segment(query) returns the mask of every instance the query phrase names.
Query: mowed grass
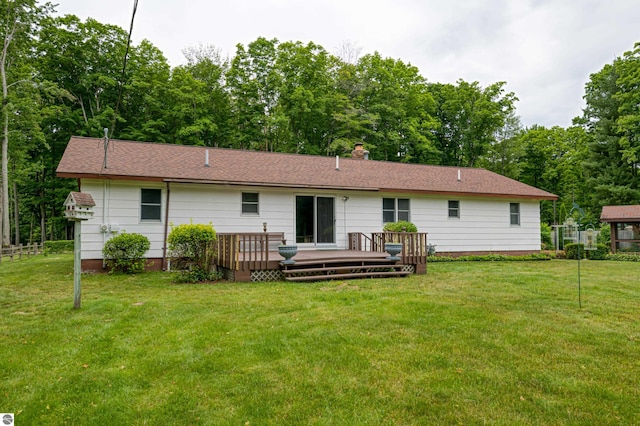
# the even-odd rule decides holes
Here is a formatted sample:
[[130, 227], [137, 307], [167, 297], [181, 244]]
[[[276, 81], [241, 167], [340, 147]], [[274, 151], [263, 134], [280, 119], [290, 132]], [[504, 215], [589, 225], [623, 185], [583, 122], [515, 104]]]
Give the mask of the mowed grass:
[[427, 275], [396, 279], [339, 281], [304, 284], [282, 283], [229, 283], [201, 285], [173, 285], [170, 274], [150, 273], [134, 276], [112, 275], [82, 275], [82, 310], [73, 310], [73, 261], [69, 254], [34, 258], [0, 265], [0, 412], [15, 412], [17, 425], [85, 424], [89, 425], [142, 424], [318, 424], [348, 425], [359, 424], [419, 425], [428, 424], [640, 424], [640, 263], [585, 261], [581, 262], [582, 310], [578, 308], [577, 261], [431, 263]]

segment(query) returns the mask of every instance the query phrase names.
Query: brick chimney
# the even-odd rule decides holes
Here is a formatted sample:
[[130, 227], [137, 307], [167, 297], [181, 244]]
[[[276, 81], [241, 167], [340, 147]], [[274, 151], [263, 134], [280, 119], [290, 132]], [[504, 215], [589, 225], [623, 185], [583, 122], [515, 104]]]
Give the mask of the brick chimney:
[[352, 158], [355, 159], [361, 159], [368, 160], [369, 151], [364, 150], [363, 143], [355, 143], [355, 148], [352, 152]]

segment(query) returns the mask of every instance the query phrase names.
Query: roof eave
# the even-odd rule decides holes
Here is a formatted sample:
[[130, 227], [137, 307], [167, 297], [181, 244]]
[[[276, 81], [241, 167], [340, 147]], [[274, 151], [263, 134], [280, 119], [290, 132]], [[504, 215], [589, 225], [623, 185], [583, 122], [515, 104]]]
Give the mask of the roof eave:
[[287, 188], [310, 189], [348, 190], [369, 191], [378, 191], [381, 189], [374, 187], [356, 187], [332, 185], [317, 185], [295, 184], [267, 182], [225, 181], [227, 180], [200, 180], [188, 179], [166, 178], [162, 180], [166, 182], [181, 183], [206, 184], [228, 185], [235, 186], [253, 186], [264, 187]]
[[499, 193], [479, 192], [457, 191], [446, 191], [424, 190], [411, 190], [392, 188], [381, 188], [380, 191], [385, 192], [391, 192], [434, 195], [471, 197], [480, 198], [488, 198], [520, 199], [541, 200], [557, 200], [559, 197], [554, 194], [545, 195], [509, 194]]
[[606, 218], [602, 218], [601, 216], [600, 220], [603, 222], [611, 223], [636, 222], [640, 222], [640, 217], [624, 217]]
[[92, 173], [82, 173], [56, 172], [57, 177], [64, 178], [87, 179], [123, 180], [132, 181], [163, 182], [175, 183], [244, 186], [308, 189], [339, 190], [357, 191], [378, 192], [387, 192], [407, 194], [439, 195], [446, 196], [484, 198], [522, 199], [533, 200], [557, 200], [559, 197], [553, 194], [545, 195], [509, 194], [481, 192], [456, 191], [410, 190], [399, 188], [384, 188], [360, 186], [322, 185], [294, 184], [271, 182], [260, 182], [238, 181], [196, 179], [174, 178], [166, 178], [154, 176], [141, 176], [119, 175]]

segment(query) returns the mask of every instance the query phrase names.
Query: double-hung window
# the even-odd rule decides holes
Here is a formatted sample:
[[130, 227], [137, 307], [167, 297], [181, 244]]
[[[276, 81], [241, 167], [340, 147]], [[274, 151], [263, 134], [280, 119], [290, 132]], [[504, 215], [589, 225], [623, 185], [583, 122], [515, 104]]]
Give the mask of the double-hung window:
[[456, 200], [449, 200], [448, 203], [448, 217], [451, 218], [460, 218], [460, 201]]
[[520, 224], [520, 203], [510, 203], [510, 224], [512, 225], [519, 226]]
[[161, 215], [162, 197], [160, 189], [151, 189], [141, 188], [141, 212], [140, 217], [141, 221], [150, 222], [161, 222]]
[[400, 221], [410, 221], [410, 200], [406, 199], [398, 198], [399, 199], [391, 198], [383, 198], [383, 223], [395, 222]]
[[259, 215], [259, 193], [246, 193], [242, 192], [242, 214], [251, 215]]

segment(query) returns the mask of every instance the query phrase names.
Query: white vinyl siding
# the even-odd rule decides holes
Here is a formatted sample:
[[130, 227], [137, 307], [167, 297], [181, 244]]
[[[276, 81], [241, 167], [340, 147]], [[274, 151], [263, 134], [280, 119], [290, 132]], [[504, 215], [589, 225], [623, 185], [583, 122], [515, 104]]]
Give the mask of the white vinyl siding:
[[[295, 199], [300, 193], [294, 189], [280, 188], [260, 189], [259, 202], [259, 215], [242, 213], [242, 193], [257, 192], [251, 187], [229, 187], [214, 185], [171, 183], [168, 202], [169, 218], [165, 218], [167, 203], [166, 183], [108, 181], [83, 179], [81, 183], [81, 191], [91, 193], [96, 203], [93, 218], [82, 223], [82, 259], [101, 259], [103, 242], [117, 233], [102, 233], [101, 225], [112, 225], [121, 232], [140, 233], [148, 237], [152, 245], [147, 257], [162, 258], [166, 226], [169, 233], [172, 226], [187, 223], [212, 224], [218, 233], [251, 232], [263, 232], [263, 223], [267, 223], [268, 232], [284, 232], [287, 241], [295, 242]], [[538, 201], [479, 198], [467, 197], [459, 200], [465, 211], [458, 220], [451, 221], [447, 214], [450, 198], [445, 196], [413, 195], [410, 200], [410, 211], [398, 209], [397, 197], [390, 193], [383, 194], [366, 191], [344, 191], [316, 190], [313, 195], [335, 197], [335, 220], [336, 248], [346, 248], [348, 244], [347, 233], [360, 232], [366, 235], [382, 231], [381, 214], [381, 197], [393, 200], [395, 213], [406, 212], [419, 231], [428, 233], [428, 243], [436, 245], [437, 252], [489, 251], [519, 251], [540, 249], [540, 213]], [[141, 188], [158, 190], [161, 194], [161, 221], [154, 222], [140, 221]], [[519, 226], [512, 226], [507, 216], [511, 202], [519, 204]]]

